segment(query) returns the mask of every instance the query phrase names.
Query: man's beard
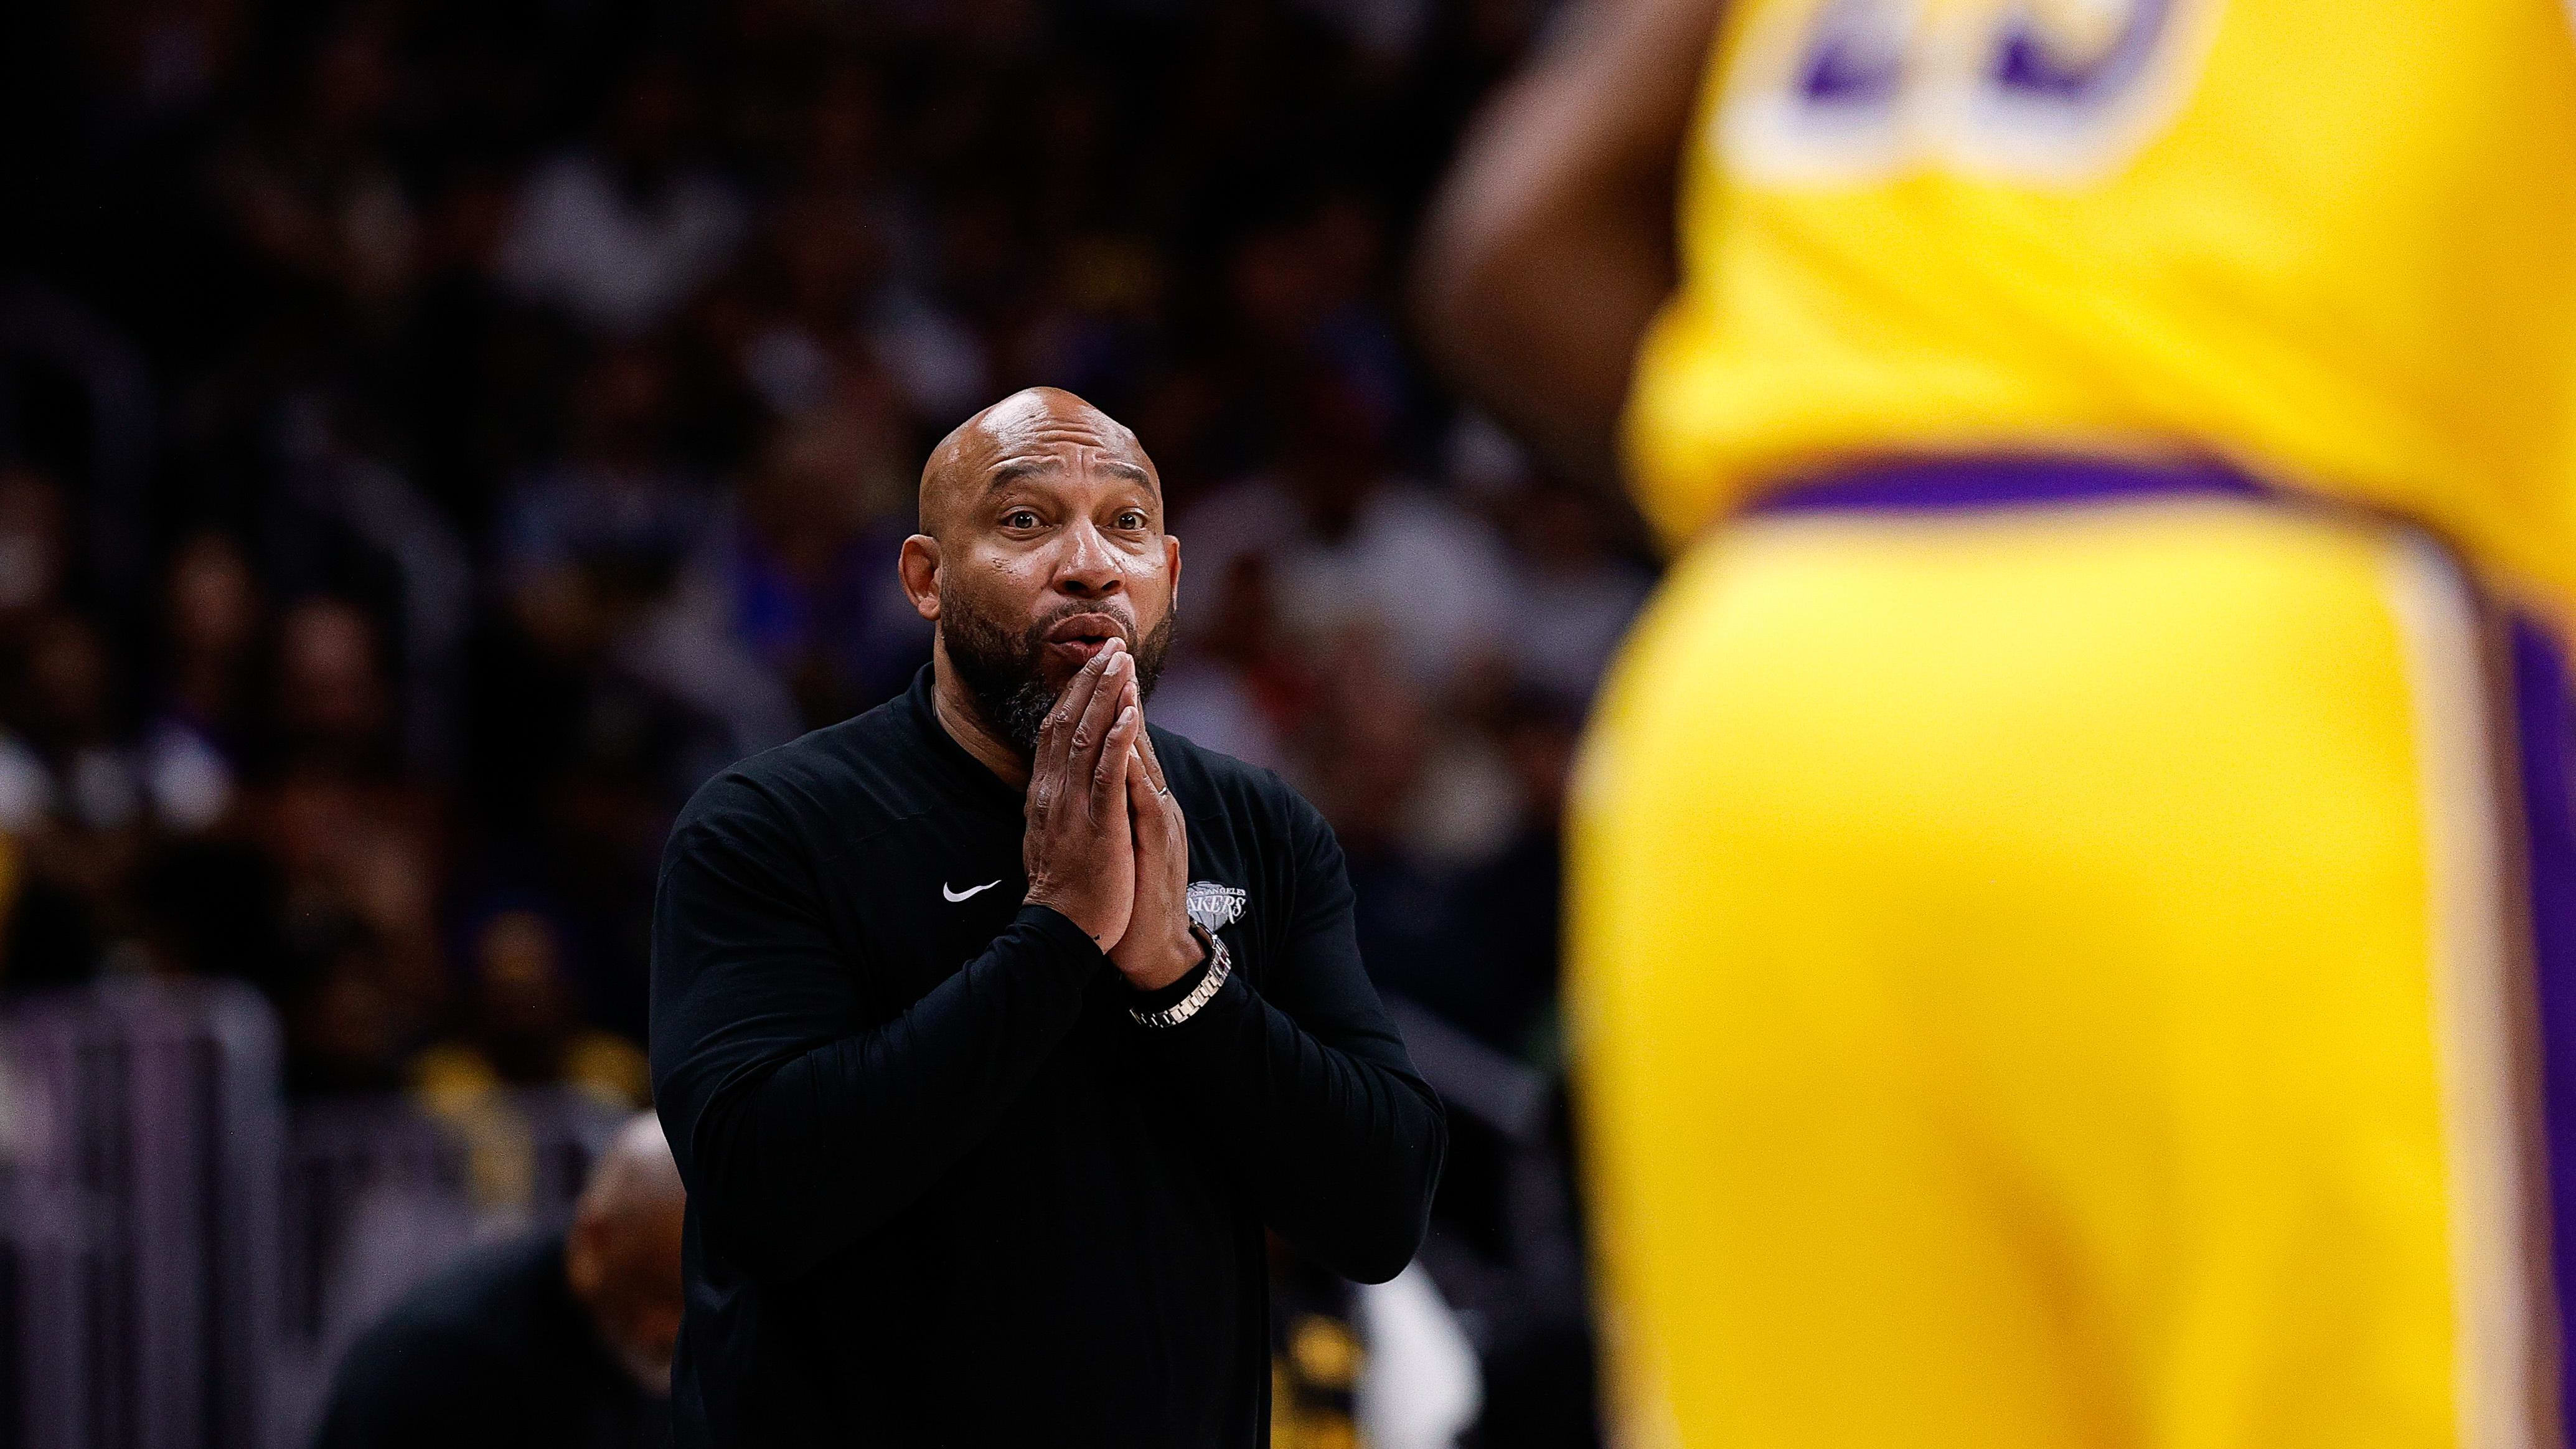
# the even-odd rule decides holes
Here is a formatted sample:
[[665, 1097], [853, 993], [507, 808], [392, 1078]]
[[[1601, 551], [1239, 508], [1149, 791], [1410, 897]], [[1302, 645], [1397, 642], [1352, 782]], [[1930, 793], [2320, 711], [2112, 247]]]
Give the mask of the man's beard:
[[[1048, 630], [1064, 618], [1077, 614], [1106, 613], [1125, 620], [1124, 612], [1071, 601], [1015, 637], [996, 622], [962, 606], [962, 601], [942, 590], [940, 624], [948, 659], [970, 694], [984, 726], [1023, 758], [1033, 758], [1041, 728], [1060, 691], [1046, 682], [1042, 664]], [[1173, 631], [1173, 615], [1169, 611], [1145, 638], [1126, 640], [1133, 653], [1140, 699], [1150, 697], [1164, 663]]]

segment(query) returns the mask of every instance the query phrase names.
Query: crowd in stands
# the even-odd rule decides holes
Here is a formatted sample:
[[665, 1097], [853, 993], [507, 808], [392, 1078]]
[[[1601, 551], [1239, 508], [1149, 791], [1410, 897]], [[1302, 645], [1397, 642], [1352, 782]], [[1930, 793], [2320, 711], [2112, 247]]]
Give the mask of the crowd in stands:
[[1555, 817], [1580, 709], [1648, 578], [1625, 522], [1531, 471], [1498, 433], [1443, 400], [1409, 351], [1396, 298], [1413, 214], [1476, 95], [1530, 39], [1540, 8], [1513, 0], [1292, 0], [1252, 5], [776, 0], [661, 5], [105, 0], [19, 18], [0, 346], [0, 816], [11, 849], [3, 983], [13, 992], [114, 972], [225, 973], [254, 980], [284, 1013], [298, 1091], [570, 1080], [639, 1101], [646, 904], [667, 820], [692, 789], [726, 763], [904, 689], [927, 647], [892, 570], [926, 446], [978, 405], [1026, 382], [1071, 386], [1134, 425], [1161, 466], [1185, 556], [1182, 649], [1151, 709], [1161, 723], [1284, 773], [1324, 806], [1349, 848], [1382, 983], [1512, 1054], [1543, 1053], [1553, 981]]
[[693, 789], [728, 762], [898, 694], [928, 654], [892, 567], [927, 447], [974, 408], [1026, 383], [1069, 386], [1133, 426], [1160, 467], [1185, 562], [1178, 650], [1148, 714], [1206, 744], [1278, 770], [1324, 808], [1350, 854], [1367, 960], [1383, 987], [1504, 1057], [1553, 1071], [1559, 814], [1581, 713], [1651, 574], [1634, 522], [1533, 469], [1503, 436], [1444, 397], [1409, 345], [1400, 299], [1416, 212], [1477, 101], [1547, 22], [1543, 0], [52, 0], [0, 18], [0, 778], [0, 997], [122, 974], [243, 978], [278, 1007], [291, 1092], [408, 1091], [451, 1104], [500, 1085], [568, 1085], [642, 1106], [646, 910], [668, 821]]

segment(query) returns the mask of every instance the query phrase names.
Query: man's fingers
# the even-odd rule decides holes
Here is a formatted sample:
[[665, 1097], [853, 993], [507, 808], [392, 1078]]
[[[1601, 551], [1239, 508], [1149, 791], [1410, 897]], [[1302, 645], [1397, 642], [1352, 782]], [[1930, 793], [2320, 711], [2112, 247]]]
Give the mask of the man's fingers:
[[[1141, 751], [1131, 754], [1127, 780], [1128, 802], [1133, 823], [1133, 831], [1140, 854], [1150, 858], [1167, 848], [1173, 822], [1165, 808], [1168, 799], [1158, 793], [1148, 776]], [[1143, 734], [1140, 720], [1137, 734]]]
[[1094, 730], [1086, 741], [1082, 728], [1085, 715], [1117, 650], [1106, 646], [1075, 673], [1050, 710], [1041, 734], [1041, 747], [1033, 764], [1033, 773], [1042, 769], [1064, 769], [1085, 743], [1097, 741], [1100, 731]]
[[1135, 734], [1141, 727], [1141, 709], [1132, 702], [1123, 707], [1110, 726], [1094, 766], [1092, 804], [1095, 823], [1104, 820], [1117, 808], [1126, 803], [1123, 797], [1128, 787]]
[[1046, 714], [1046, 726], [1038, 734], [1038, 754], [1030, 763], [1030, 780], [1044, 773], [1073, 773], [1084, 767], [1081, 750], [1099, 742], [1104, 730], [1084, 730], [1084, 721], [1107, 673], [1115, 650], [1101, 650], [1077, 670]]
[[1150, 729], [1139, 732], [1138, 742], [1145, 773], [1152, 789], [1158, 795], [1168, 794], [1169, 786], [1153, 744]]
[[1140, 718], [1136, 731], [1138, 748], [1130, 766], [1129, 804], [1141, 871], [1149, 868], [1170, 870], [1176, 879], [1186, 879], [1187, 853], [1186, 814], [1167, 787], [1159, 788], [1148, 772], [1156, 762], [1150, 746], [1150, 735]]
[[1060, 762], [1063, 752], [1063, 705], [1061, 701], [1051, 706], [1041, 725], [1031, 764], [1033, 779], [1049, 774]]
[[1157, 799], [1140, 759], [1131, 759], [1127, 777], [1128, 800], [1133, 828], [1140, 846], [1150, 845], [1158, 813], [1155, 808]]
[[1174, 858], [1173, 870], [1182, 878], [1186, 878], [1188, 850], [1188, 834], [1185, 814], [1176, 797], [1166, 790], [1156, 802], [1165, 848]]
[[1064, 691], [1064, 716], [1066, 720], [1066, 756], [1074, 769], [1088, 765], [1092, 750], [1097, 750], [1114, 714], [1103, 707], [1119, 698], [1115, 686], [1115, 672], [1118, 668], [1118, 639], [1111, 639]]
[[1072, 735], [1068, 768], [1077, 771], [1095, 768], [1115, 720], [1129, 701], [1126, 682], [1132, 675], [1132, 663], [1114, 641], [1101, 654], [1107, 659], [1076, 721]]

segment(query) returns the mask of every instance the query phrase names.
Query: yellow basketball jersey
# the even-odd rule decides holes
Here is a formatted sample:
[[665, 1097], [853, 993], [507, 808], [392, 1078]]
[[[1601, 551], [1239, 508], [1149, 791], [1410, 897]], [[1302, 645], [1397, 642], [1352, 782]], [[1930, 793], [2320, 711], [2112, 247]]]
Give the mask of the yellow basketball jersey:
[[1683, 166], [1681, 290], [1651, 330], [1640, 358], [1625, 440], [1644, 509], [1672, 541], [1686, 539], [1775, 481], [1852, 455], [2005, 450], [2220, 453], [2263, 477], [2409, 515], [2558, 602], [2576, 600], [2576, 31], [2562, 0], [1745, 0], [1729, 6]]

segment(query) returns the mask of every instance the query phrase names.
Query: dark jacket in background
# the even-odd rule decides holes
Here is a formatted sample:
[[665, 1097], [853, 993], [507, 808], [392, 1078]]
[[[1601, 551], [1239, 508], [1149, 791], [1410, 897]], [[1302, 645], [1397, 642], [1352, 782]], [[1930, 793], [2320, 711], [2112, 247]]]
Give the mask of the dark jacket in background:
[[1248, 1449], [1267, 1440], [1266, 1227], [1332, 1270], [1372, 1282], [1394, 1276], [1420, 1243], [1445, 1141], [1444, 1123], [1361, 968], [1341, 852], [1320, 816], [1275, 778], [1157, 729], [1154, 742], [1188, 818], [1191, 880], [1235, 960], [1235, 974], [1193, 1019], [1168, 1031], [1139, 1027], [1129, 1008], [1178, 1000], [1198, 972], [1145, 1003], [1069, 919], [1022, 903], [1023, 798], [965, 752], [935, 720], [926, 668], [906, 698], [747, 761], [701, 790], [674, 828], [656, 904], [652, 1036], [657, 1103], [691, 1193], [685, 1251], [689, 1295], [674, 1386], [675, 1439], [685, 1446], [1118, 1446], [1122, 1449]]
[[670, 1443], [668, 1400], [648, 1396], [608, 1350], [565, 1279], [563, 1235], [550, 1233], [480, 1249], [417, 1287], [356, 1341], [339, 1366], [313, 1449], [649, 1449]]

